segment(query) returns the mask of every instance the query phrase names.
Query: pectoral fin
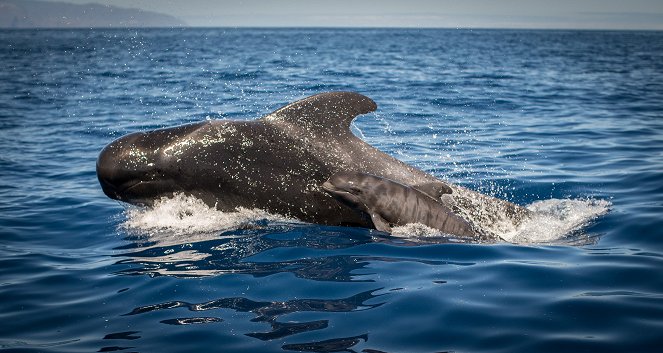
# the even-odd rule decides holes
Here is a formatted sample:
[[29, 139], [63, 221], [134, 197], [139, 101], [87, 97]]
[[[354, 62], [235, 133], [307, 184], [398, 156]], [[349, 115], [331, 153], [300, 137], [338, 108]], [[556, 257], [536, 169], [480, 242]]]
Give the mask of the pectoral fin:
[[377, 230], [389, 233], [391, 233], [391, 228], [388, 222], [378, 214], [375, 212], [369, 212], [372, 221], [374, 225]]

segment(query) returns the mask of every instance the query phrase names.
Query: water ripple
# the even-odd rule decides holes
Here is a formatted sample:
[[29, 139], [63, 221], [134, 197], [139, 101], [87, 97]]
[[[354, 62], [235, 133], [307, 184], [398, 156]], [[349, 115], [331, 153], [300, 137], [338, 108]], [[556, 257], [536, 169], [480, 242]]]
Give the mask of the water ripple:
[[[663, 204], [663, 43], [661, 32], [481, 30], [362, 29], [177, 29], [0, 30], [0, 201], [0, 349], [11, 351], [65, 352], [166, 351], [283, 352], [560, 352], [655, 352], [663, 345], [662, 332]], [[255, 119], [291, 101], [326, 90], [354, 90], [377, 100], [378, 110], [354, 120], [353, 131], [368, 143], [435, 176], [536, 209], [545, 217], [506, 244], [455, 243], [437, 235], [417, 239], [420, 229], [406, 230], [403, 238], [369, 230], [311, 225], [252, 210], [223, 214], [186, 202], [151, 211], [130, 209], [103, 196], [94, 171], [98, 152], [112, 140], [127, 133], [208, 119]]]

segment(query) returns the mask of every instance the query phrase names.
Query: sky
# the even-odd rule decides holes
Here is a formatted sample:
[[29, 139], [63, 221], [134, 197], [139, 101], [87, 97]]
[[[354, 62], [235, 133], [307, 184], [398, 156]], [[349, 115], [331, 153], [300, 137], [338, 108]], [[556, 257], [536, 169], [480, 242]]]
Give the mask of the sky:
[[48, 0], [81, 4], [96, 3], [161, 12], [177, 17], [190, 26], [229, 27], [298, 27], [305, 26], [328, 27], [425, 27], [468, 28], [561, 28], [584, 29], [654, 29], [663, 30], [663, 0], [403, 0], [219, 0], [182, 0]]

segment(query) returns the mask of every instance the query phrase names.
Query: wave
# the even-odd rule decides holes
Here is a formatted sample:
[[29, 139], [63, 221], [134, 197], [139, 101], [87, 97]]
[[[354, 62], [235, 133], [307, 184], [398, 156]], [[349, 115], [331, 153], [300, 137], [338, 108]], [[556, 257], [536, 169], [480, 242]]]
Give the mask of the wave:
[[610, 201], [598, 199], [548, 199], [534, 202], [526, 207], [531, 211], [531, 216], [514, 231], [498, 235], [503, 239], [512, 243], [529, 244], [564, 243], [568, 240], [577, 240], [585, 234], [577, 234], [594, 220], [608, 212], [612, 205]]
[[[271, 224], [299, 222], [297, 220], [258, 209], [239, 208], [232, 212], [224, 212], [208, 206], [201, 199], [176, 193], [172, 198], [161, 198], [151, 207], [144, 208], [132, 206], [125, 211], [126, 221], [120, 225], [127, 230], [152, 235], [166, 235], [178, 237], [184, 235], [218, 233], [231, 230], [259, 228]], [[520, 244], [570, 244], [580, 239], [590, 237], [580, 232], [595, 219], [608, 212], [612, 205], [609, 201], [597, 199], [550, 199], [535, 202], [525, 207], [532, 213], [530, 217], [517, 226], [503, 228], [507, 230], [495, 234], [505, 242]], [[458, 239], [421, 224], [409, 224], [393, 228], [392, 236], [420, 242], [467, 242], [467, 239]], [[195, 240], [187, 236], [188, 241]]]
[[[592, 242], [593, 237], [581, 231], [593, 221], [608, 212], [612, 205], [609, 201], [590, 199], [550, 199], [535, 202], [525, 207], [531, 212], [529, 217], [517, 225], [509, 224], [487, 225], [480, 226], [486, 231], [507, 242], [517, 244], [575, 244], [584, 245]], [[451, 238], [438, 230], [419, 224], [410, 224], [392, 229], [392, 236], [421, 240], [441, 238], [454, 242], [466, 242], [466, 240]], [[508, 217], [496, 217], [504, 220]]]
[[259, 209], [238, 208], [233, 212], [224, 212], [208, 206], [201, 200], [195, 197], [177, 193], [171, 198], [163, 197], [151, 207], [140, 207], [132, 206], [125, 211], [126, 220], [121, 225], [124, 229], [150, 234], [167, 233], [173, 235], [179, 235], [216, 232], [246, 228], [255, 228], [266, 222], [290, 222], [295, 221], [286, 217], [269, 213]]

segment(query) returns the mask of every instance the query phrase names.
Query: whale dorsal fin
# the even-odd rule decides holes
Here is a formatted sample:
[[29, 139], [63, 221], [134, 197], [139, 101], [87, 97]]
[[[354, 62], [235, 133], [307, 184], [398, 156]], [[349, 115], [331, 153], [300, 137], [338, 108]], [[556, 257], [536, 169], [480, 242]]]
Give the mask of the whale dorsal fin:
[[352, 121], [356, 116], [368, 113], [376, 110], [377, 106], [375, 102], [369, 98], [360, 94], [352, 92], [329, 92], [316, 95], [297, 101], [277, 110], [263, 118], [267, 121], [274, 123], [281, 122], [303, 127], [311, 131], [320, 131], [349, 132], [350, 125]]

